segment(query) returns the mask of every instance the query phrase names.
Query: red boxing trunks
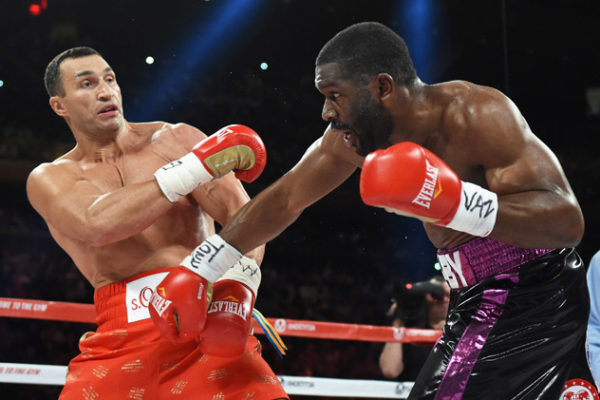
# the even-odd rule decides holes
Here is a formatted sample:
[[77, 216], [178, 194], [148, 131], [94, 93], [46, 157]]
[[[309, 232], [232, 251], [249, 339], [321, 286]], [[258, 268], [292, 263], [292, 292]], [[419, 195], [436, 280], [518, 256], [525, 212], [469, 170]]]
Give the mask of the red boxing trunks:
[[94, 301], [96, 308], [98, 329], [83, 336], [79, 344], [81, 353], [70, 362], [65, 386], [58, 400], [84, 399], [89, 400], [152, 400], [175, 399], [226, 400], [251, 399], [256, 400], [289, 399], [276, 376], [260, 354], [261, 345], [254, 336], [250, 337], [245, 353], [240, 358], [226, 358], [210, 357], [198, 351], [194, 341], [176, 345], [162, 337], [149, 317], [147, 305], [155, 286], [167, 275], [169, 268], [161, 268], [99, 289], [95, 292]]
[[430, 354], [416, 380], [408, 399], [431, 400], [495, 400], [558, 399], [565, 383], [579, 355], [583, 353], [589, 303], [584, 266], [578, 254], [572, 249], [522, 249], [487, 238], [473, 240], [456, 248], [438, 252], [438, 258], [444, 265], [444, 274], [452, 288], [448, 313], [442, 336]]

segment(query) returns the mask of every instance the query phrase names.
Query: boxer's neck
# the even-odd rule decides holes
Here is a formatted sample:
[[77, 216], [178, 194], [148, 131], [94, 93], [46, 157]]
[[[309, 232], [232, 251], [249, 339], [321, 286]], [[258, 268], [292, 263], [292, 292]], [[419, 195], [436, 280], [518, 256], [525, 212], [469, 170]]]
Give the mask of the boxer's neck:
[[117, 130], [113, 131], [91, 132], [73, 132], [77, 142], [77, 146], [83, 154], [84, 158], [88, 158], [96, 162], [114, 161], [124, 154], [131, 141], [131, 131], [129, 123], [126, 123]]
[[436, 100], [436, 96], [432, 95], [432, 86], [425, 84], [417, 79], [415, 83], [409, 87], [403, 86], [398, 87], [398, 95], [387, 106], [394, 120], [394, 128], [390, 140], [391, 143], [397, 143], [403, 141], [410, 141], [424, 146], [430, 135], [437, 132], [446, 105], [439, 104]]

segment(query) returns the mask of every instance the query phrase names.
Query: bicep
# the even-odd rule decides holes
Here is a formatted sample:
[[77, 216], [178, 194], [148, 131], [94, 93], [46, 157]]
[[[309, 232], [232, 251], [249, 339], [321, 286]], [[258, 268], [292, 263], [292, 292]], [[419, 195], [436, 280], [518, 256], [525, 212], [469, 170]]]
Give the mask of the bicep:
[[531, 191], [544, 191], [562, 195], [571, 194], [571, 190], [560, 164], [554, 155], [539, 139], [532, 137], [523, 142], [515, 151], [514, 157], [508, 160], [502, 165], [492, 165], [486, 169], [486, 177], [489, 188], [500, 195], [507, 195]]
[[485, 173], [485, 182], [490, 190], [498, 194], [498, 213], [492, 238], [518, 246], [530, 248], [546, 248], [573, 247], [578, 244], [583, 233], [583, 218], [580, 207], [557, 158], [547, 146], [532, 133], [522, 117], [515, 107], [498, 108], [502, 111], [482, 116], [488, 121], [477, 126], [484, 140], [474, 136], [470, 148], [480, 156], [473, 165], [482, 165]]
[[534, 135], [529, 126], [514, 103], [502, 95], [495, 95], [490, 104], [483, 105], [480, 111], [474, 119], [472, 126], [472, 133], [468, 138], [477, 155], [477, 160], [484, 168], [489, 189], [501, 195], [507, 195], [531, 191], [545, 191], [557, 193], [569, 192], [570, 188], [561, 166], [553, 152], [538, 138]]
[[70, 172], [55, 168], [50, 171], [46, 168], [40, 169], [38, 168], [31, 173], [27, 181], [27, 194], [31, 204], [47, 223], [65, 235], [76, 238], [84, 237], [86, 226], [86, 214], [91, 205], [99, 199], [102, 194], [98, 187], [86, 180], [79, 179]]

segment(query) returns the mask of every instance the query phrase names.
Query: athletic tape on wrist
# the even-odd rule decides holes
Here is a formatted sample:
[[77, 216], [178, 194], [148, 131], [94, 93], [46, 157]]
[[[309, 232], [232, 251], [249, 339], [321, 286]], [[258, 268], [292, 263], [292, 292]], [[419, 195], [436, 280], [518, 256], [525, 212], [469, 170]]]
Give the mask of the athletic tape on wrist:
[[491, 233], [494, 227], [498, 210], [498, 201], [497, 194], [472, 183], [462, 181], [461, 199], [459, 206], [452, 220], [446, 226], [455, 230], [468, 233], [475, 236], [486, 237]]
[[154, 175], [160, 188], [164, 194], [171, 202], [175, 202], [195, 189], [198, 185], [209, 182], [213, 179], [213, 175], [209, 173], [196, 155], [192, 153], [189, 153], [179, 159], [166, 164], [157, 170]]
[[219, 278], [244, 256], [236, 249], [223, 240], [219, 235], [215, 234], [207, 238], [198, 246], [180, 264], [186, 267], [204, 278], [210, 282], [214, 282]]
[[244, 284], [250, 288], [256, 298], [261, 279], [261, 271], [255, 260], [244, 255], [239, 261], [228, 269], [222, 277], [218, 279], [218, 281], [225, 280], [234, 280]]

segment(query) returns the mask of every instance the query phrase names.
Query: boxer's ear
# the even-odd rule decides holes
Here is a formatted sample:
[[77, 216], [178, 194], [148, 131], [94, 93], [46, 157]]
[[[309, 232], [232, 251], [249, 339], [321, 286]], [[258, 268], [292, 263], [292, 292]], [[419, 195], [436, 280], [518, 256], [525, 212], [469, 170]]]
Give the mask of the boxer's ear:
[[56, 114], [62, 117], [64, 117], [65, 116], [67, 112], [62, 101], [62, 98], [59, 96], [52, 96], [49, 100], [50, 107], [51, 107]]
[[383, 101], [389, 98], [392, 94], [394, 90], [394, 80], [390, 74], [386, 73], [379, 73], [376, 77], [374, 81], [375, 86], [376, 90], [376, 98]]

